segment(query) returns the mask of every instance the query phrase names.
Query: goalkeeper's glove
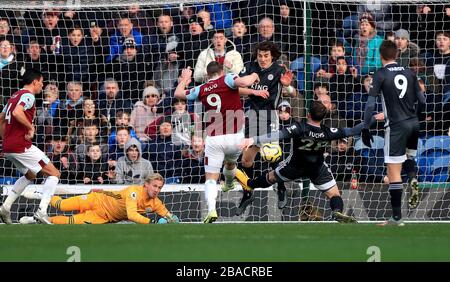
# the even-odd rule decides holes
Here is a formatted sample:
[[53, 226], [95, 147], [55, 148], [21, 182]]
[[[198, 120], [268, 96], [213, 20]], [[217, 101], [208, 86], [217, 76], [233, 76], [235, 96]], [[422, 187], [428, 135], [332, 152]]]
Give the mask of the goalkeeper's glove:
[[180, 221], [180, 219], [178, 218], [179, 217], [173, 214], [169, 214], [165, 217], [166, 219], [169, 223], [179, 223]]
[[165, 218], [160, 218], [157, 223], [158, 224], [164, 224], [168, 223], [168, 220]]
[[363, 144], [370, 148], [371, 148], [371, 140], [372, 142], [374, 141], [373, 137], [368, 128], [363, 128], [361, 132], [361, 137]]

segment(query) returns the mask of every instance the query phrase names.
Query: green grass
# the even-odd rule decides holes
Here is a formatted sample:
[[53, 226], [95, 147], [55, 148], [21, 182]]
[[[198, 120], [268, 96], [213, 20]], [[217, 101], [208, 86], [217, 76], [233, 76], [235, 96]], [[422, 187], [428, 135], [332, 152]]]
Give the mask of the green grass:
[[78, 246], [81, 251], [81, 261], [231, 261], [235, 262], [252, 261], [256, 262], [295, 261], [365, 261], [371, 256], [366, 253], [369, 246], [378, 246], [381, 251], [381, 261], [450, 261], [450, 224], [410, 224], [403, 227], [380, 227], [373, 224], [344, 225], [330, 224], [215, 224], [210, 225], [194, 224], [148, 225], [123, 224], [72, 226], [20, 225], [0, 225], [0, 261], [65, 261], [70, 257], [66, 253], [68, 246]]

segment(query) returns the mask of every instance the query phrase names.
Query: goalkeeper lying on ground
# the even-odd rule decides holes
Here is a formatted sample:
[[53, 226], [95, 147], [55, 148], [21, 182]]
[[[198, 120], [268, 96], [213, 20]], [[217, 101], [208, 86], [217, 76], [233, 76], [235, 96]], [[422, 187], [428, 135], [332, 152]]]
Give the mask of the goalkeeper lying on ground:
[[[79, 211], [79, 213], [72, 216], [56, 216], [50, 217], [50, 221], [54, 224], [101, 224], [118, 222], [124, 220], [130, 220], [137, 223], [146, 224], [150, 223], [150, 219], [142, 215], [144, 212], [155, 212], [162, 217], [158, 223], [179, 222], [178, 217], [170, 213], [160, 199], [157, 197], [164, 184], [164, 179], [160, 174], [156, 173], [146, 178], [144, 184], [140, 186], [133, 185], [119, 191], [91, 191], [90, 193], [63, 199], [58, 196], [53, 196], [51, 200], [51, 206], [61, 211]], [[30, 223], [34, 220], [21, 218], [20, 223]], [[32, 193], [36, 196], [31, 196], [28, 198], [36, 198], [39, 193]]]

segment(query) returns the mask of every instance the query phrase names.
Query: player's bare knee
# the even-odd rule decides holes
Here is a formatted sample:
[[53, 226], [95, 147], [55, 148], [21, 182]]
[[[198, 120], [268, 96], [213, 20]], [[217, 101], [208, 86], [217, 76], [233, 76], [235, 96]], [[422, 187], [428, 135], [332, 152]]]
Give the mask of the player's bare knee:
[[272, 183], [276, 183], [277, 182], [277, 178], [275, 172], [276, 171], [270, 171], [268, 175], [268, 181]]
[[325, 192], [325, 194], [330, 200], [333, 197], [337, 196], [339, 197], [341, 196], [338, 188], [337, 185], [333, 186], [332, 188]]
[[34, 172], [29, 171], [25, 174], [25, 178], [30, 181], [34, 181], [36, 178], [36, 174], [32, 173]]

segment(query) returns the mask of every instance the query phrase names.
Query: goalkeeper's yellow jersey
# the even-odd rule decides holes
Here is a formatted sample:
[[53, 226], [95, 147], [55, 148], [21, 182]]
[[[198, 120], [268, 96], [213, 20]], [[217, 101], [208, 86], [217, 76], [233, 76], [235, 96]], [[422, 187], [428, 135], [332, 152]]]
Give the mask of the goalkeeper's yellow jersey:
[[163, 217], [167, 215], [169, 211], [158, 197], [151, 199], [148, 195], [143, 186], [133, 185], [119, 191], [99, 191], [93, 192], [97, 198], [97, 202], [105, 213], [110, 222], [116, 222], [129, 219], [130, 220], [137, 223], [146, 224], [150, 222], [150, 219], [142, 215], [146, 212], [154, 212]]

